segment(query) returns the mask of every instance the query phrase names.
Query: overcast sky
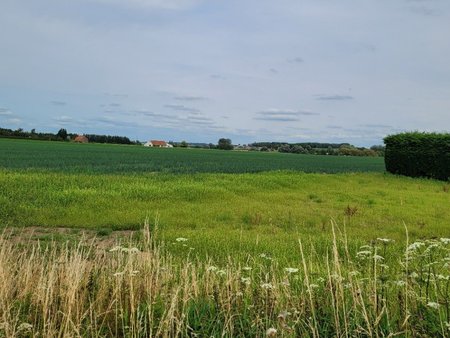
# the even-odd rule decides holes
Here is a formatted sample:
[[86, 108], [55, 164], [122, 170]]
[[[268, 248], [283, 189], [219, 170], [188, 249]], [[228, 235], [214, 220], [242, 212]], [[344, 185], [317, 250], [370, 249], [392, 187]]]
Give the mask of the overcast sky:
[[283, 141], [294, 142], [315, 141], [348, 142], [358, 145], [381, 144], [384, 135], [404, 130], [450, 131], [450, 0], [207, 0], [0, 0], [0, 127], [56, 131], [63, 127], [70, 132], [118, 134], [141, 140], [158, 139], [198, 142], [217, 142], [218, 137], [230, 137], [235, 144], [257, 141]]

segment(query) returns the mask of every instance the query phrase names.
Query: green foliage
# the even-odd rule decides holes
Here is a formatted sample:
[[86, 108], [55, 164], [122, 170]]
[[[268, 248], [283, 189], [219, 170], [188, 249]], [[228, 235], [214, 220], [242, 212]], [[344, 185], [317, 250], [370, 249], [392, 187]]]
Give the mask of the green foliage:
[[427, 177], [442, 180], [448, 180], [450, 177], [450, 134], [410, 132], [391, 135], [385, 138], [386, 150], [385, 158], [386, 170], [392, 173], [415, 177]]
[[233, 148], [232, 141], [230, 139], [224, 138], [220, 138], [218, 141], [217, 149], [226, 150], [233, 150], [234, 146]]
[[[62, 140], [67, 140], [68, 134], [66, 129], [62, 128], [58, 131], [58, 132], [56, 136], [58, 136], [56, 137]], [[34, 134], [34, 132], [31, 133]]]

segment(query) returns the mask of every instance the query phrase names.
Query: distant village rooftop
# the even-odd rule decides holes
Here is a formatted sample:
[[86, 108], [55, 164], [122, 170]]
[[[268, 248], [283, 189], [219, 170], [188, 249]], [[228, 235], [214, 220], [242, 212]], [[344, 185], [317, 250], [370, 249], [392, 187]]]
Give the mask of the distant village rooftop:
[[78, 135], [74, 138], [74, 142], [81, 143], [88, 143], [89, 141], [89, 140], [86, 136], [82, 135]]
[[150, 140], [144, 144], [144, 146], [149, 147], [166, 148], [172, 148], [173, 146], [165, 141], [161, 140]]

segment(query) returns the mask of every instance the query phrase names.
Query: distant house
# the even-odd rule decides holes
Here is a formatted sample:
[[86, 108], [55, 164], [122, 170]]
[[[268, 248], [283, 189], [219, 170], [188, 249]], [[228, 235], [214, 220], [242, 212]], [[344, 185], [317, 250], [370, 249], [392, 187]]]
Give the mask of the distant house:
[[170, 144], [164, 141], [158, 140], [151, 140], [144, 144], [144, 146], [149, 147], [166, 148], [170, 148], [174, 147]]
[[87, 137], [83, 135], [78, 135], [74, 138], [74, 142], [81, 143], [88, 143], [89, 141]]

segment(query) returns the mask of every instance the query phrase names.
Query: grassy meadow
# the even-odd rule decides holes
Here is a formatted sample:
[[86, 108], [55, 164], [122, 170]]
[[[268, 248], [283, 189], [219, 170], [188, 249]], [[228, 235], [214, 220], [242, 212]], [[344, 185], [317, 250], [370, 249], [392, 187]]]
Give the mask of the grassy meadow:
[[[450, 185], [443, 182], [394, 176], [383, 172], [383, 159], [264, 153], [227, 152], [189, 149], [150, 149], [136, 146], [90, 145], [0, 139], [0, 224], [4, 229], [0, 242], [0, 336], [72, 337], [145, 336], [281, 337], [374, 336], [447, 336], [450, 323]], [[46, 237], [36, 237], [26, 229], [45, 229], [49, 232]], [[78, 235], [73, 239], [62, 228]]]

